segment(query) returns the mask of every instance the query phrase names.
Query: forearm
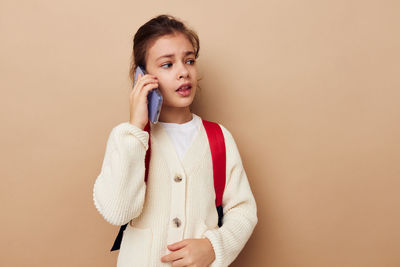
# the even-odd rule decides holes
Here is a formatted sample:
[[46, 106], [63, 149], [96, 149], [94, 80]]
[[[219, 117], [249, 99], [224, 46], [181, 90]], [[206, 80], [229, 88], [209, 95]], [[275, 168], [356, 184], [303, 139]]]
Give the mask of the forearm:
[[246, 244], [252, 233], [258, 221], [256, 213], [256, 209], [249, 207], [252, 205], [243, 205], [243, 207], [233, 209], [224, 215], [223, 224], [221, 228], [207, 230], [204, 234], [205, 237], [209, 239], [213, 247], [216, 256], [215, 260], [211, 265], [211, 267], [225, 267], [232, 263]]
[[146, 151], [148, 147], [148, 133], [128, 123], [121, 123], [113, 129], [108, 140], [104, 159], [101, 171], [96, 180], [93, 189], [93, 197], [96, 208], [105, 219], [110, 223], [116, 225], [121, 225], [140, 215], [144, 202], [146, 187], [144, 180], [145, 167], [144, 162]]

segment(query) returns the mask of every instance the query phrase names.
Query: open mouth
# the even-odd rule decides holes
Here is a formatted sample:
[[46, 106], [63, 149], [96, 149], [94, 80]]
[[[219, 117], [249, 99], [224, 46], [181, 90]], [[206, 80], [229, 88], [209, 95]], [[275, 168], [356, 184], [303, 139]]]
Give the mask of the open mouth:
[[185, 86], [183, 86], [179, 88], [176, 90], [177, 92], [181, 91], [190, 90], [192, 87], [189, 85]]
[[191, 88], [193, 88], [189, 85], [185, 86], [182, 86], [178, 89], [176, 91], [179, 95], [184, 96], [184, 97], [190, 95], [191, 91]]

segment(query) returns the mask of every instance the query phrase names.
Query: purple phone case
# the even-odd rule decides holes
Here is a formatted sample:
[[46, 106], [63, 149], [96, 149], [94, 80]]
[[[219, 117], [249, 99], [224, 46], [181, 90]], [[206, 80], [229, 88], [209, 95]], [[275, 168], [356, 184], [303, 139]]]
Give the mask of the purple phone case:
[[[148, 116], [149, 120], [153, 123], [157, 123], [160, 113], [163, 99], [161, 94], [158, 88], [157, 88], [150, 91], [147, 96], [148, 102]], [[141, 73], [143, 77], [146, 73], [144, 68], [139, 66], [136, 70], [134, 81], [134, 85], [136, 84], [139, 73]]]

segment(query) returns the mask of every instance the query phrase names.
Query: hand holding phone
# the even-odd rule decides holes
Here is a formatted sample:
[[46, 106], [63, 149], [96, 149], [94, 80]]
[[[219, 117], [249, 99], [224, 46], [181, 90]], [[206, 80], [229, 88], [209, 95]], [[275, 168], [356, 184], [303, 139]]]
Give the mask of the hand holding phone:
[[158, 83], [157, 79], [154, 75], [146, 74], [144, 67], [139, 66], [136, 70], [133, 89], [130, 95], [130, 123], [139, 127], [143, 130], [149, 119], [153, 123], [157, 123], [160, 113], [163, 99], [161, 94], [158, 88]]

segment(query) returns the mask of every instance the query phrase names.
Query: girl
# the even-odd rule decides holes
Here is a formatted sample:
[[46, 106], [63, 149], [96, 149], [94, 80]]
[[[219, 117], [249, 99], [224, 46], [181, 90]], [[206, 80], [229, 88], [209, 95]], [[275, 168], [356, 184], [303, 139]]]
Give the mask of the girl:
[[[139, 77], [130, 95], [130, 120], [114, 127], [111, 132], [108, 141], [101, 171], [94, 184], [93, 195], [95, 206], [104, 219], [114, 225], [128, 224], [124, 232], [117, 262], [117, 267], [189, 266], [206, 266], [219, 267], [228, 266], [238, 255], [251, 235], [258, 220], [256, 203], [249, 185], [235, 141], [230, 132], [220, 124], [224, 137], [226, 149], [226, 181], [223, 199], [223, 226], [219, 227], [215, 199], [212, 162], [208, 140], [201, 118], [189, 110], [196, 92], [198, 80], [196, 61], [199, 51], [199, 39], [195, 32], [189, 29], [180, 21], [170, 15], [161, 15], [152, 19], [139, 28], [134, 37], [133, 54], [130, 77], [133, 81], [137, 66], [144, 66], [147, 74]], [[158, 124], [150, 123], [150, 136], [151, 158], [149, 166], [147, 183], [144, 179], [145, 169], [145, 156], [148, 148], [149, 134], [144, 128], [148, 122], [147, 99], [148, 91], [159, 88], [163, 97], [163, 103]]]

